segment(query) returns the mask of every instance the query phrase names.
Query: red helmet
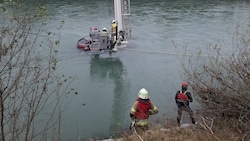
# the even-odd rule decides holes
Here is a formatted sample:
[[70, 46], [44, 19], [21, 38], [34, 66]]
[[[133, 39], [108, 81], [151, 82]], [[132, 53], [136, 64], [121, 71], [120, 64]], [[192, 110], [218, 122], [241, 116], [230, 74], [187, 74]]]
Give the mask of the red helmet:
[[188, 87], [188, 83], [184, 81], [183, 83], [182, 81], [182, 87]]

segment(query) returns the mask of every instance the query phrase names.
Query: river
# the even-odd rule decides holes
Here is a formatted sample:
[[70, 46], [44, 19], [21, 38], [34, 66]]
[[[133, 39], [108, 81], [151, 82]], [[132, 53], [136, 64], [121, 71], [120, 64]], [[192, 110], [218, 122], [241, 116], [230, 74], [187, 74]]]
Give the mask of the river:
[[[64, 141], [70, 141], [79, 139], [84, 141], [88, 138], [100, 139], [109, 137], [121, 131], [128, 130], [130, 121], [129, 114], [130, 109], [137, 96], [138, 91], [144, 87], [148, 90], [152, 100], [159, 109], [159, 113], [149, 118], [153, 122], [166, 116], [170, 118], [176, 118], [176, 113], [174, 97], [176, 92], [179, 88], [183, 79], [180, 63], [181, 54], [184, 46], [188, 46], [188, 52], [192, 53], [211, 44], [215, 44], [219, 42], [226, 46], [225, 51], [229, 47], [232, 41], [232, 37], [237, 25], [249, 24], [250, 20], [250, 2], [246, 0], [224, 0], [216, 1], [188, 0], [184, 1], [180, 0], [131, 0], [131, 20], [132, 36], [126, 49], [118, 51], [114, 56], [104, 55], [92, 56], [77, 48], [76, 45], [77, 40], [88, 34], [90, 27], [96, 27], [100, 29], [104, 27], [110, 28], [110, 24], [114, 17], [113, 0], [93, 0], [89, 1], [85, 0], [49, 0], [40, 2], [49, 6], [49, 14], [46, 19], [52, 28], [63, 20], [65, 21], [61, 34], [61, 44], [59, 52], [59, 73], [62, 74], [73, 76], [74, 80], [71, 86], [79, 94], [70, 96], [66, 101], [67, 103], [63, 111], [62, 134]], [[192, 103], [191, 107], [195, 109], [199, 106], [197, 103]]]

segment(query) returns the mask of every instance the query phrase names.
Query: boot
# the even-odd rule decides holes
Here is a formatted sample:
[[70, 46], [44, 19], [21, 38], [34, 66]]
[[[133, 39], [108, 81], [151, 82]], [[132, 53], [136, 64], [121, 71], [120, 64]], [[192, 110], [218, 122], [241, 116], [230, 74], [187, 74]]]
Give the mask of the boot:
[[177, 116], [177, 123], [179, 127], [180, 125], [180, 120]]
[[195, 123], [195, 121], [193, 117], [191, 117], [191, 120], [194, 125]]

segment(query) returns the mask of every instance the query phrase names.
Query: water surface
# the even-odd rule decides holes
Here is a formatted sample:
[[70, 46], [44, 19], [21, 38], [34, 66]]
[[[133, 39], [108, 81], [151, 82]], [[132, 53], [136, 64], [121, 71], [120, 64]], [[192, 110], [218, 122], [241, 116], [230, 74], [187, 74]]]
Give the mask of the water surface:
[[[182, 46], [188, 46], [188, 52], [192, 53], [209, 45], [220, 42], [225, 46], [224, 50], [228, 51], [231, 45], [232, 37], [237, 25], [245, 25], [250, 22], [250, 2], [242, 0], [238, 1], [234, 0], [208, 1], [192, 0], [183, 1], [179, 0], [158, 0], [154, 1], [144, 0], [131, 0], [131, 16], [132, 37], [127, 48], [118, 52], [112, 56], [107, 55], [95, 56], [91, 56], [76, 47], [77, 40], [86, 35], [91, 27], [96, 27], [100, 29], [104, 27], [110, 28], [110, 24], [114, 17], [112, 0], [93, 0], [89, 1], [71, 0], [53, 0], [49, 1], [40, 1], [49, 6], [49, 13], [47, 20], [51, 29], [56, 31], [55, 27], [59, 24], [61, 20], [65, 21], [61, 34], [61, 47], [59, 51], [59, 63], [58, 74], [73, 75], [74, 79], [72, 86], [79, 94], [73, 95], [67, 99], [63, 114], [62, 130], [63, 140], [67, 141], [72, 140], [91, 138], [106, 138], [121, 130], [128, 130], [130, 121], [129, 112], [139, 90], [144, 87], [148, 90], [152, 100], [159, 109], [159, 113], [150, 119], [152, 122], [163, 117], [163, 115], [172, 118], [176, 118], [176, 113], [174, 96], [180, 85], [183, 79], [180, 61], [183, 50]], [[194, 103], [190, 106], [195, 109], [198, 105]]]

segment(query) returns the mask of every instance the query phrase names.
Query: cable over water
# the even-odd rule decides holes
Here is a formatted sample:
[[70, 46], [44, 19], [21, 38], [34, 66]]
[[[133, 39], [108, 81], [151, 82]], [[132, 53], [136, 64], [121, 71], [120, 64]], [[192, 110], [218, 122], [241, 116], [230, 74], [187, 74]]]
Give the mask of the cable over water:
[[157, 51], [151, 50], [146, 50], [132, 49], [124, 48], [124, 50], [131, 51], [141, 52], [152, 53], [166, 54], [173, 55], [188, 56], [195, 56], [208, 57], [209, 55], [195, 53], [191, 53], [179, 52], [175, 52], [165, 51], [161, 51], [157, 50], [159, 51], [155, 50]]

